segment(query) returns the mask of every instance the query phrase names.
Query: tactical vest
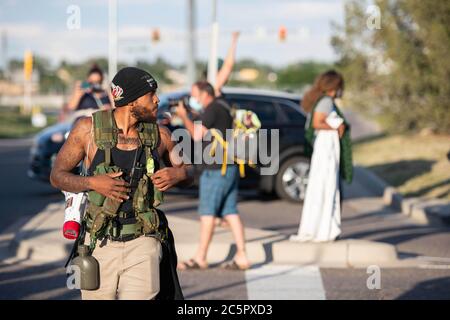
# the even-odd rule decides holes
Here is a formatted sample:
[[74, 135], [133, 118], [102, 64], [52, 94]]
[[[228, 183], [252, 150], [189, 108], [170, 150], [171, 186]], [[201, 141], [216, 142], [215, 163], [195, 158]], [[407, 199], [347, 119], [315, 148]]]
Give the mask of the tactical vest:
[[[91, 243], [90, 244], [91, 250], [95, 249], [96, 240], [108, 236], [115, 240], [122, 240], [126, 238], [135, 238], [141, 235], [149, 235], [163, 241], [167, 235], [167, 230], [162, 230], [156, 207], [163, 202], [163, 194], [152, 183], [150, 177], [155, 171], [155, 159], [152, 152], [157, 148], [159, 137], [159, 132], [157, 124], [151, 123], [139, 123], [137, 128], [140, 141], [146, 155], [146, 162], [145, 171], [139, 181], [133, 197], [133, 209], [137, 223], [129, 224], [118, 224], [115, 218], [122, 215], [119, 209], [122, 202], [107, 198], [95, 191], [89, 191], [88, 198], [88, 205], [84, 221], [87, 230], [90, 234]], [[104, 161], [96, 166], [94, 175], [100, 175], [109, 173], [120, 172], [120, 168], [111, 164], [111, 149], [117, 145], [119, 130], [115, 122], [112, 110], [102, 110], [93, 113], [94, 140], [99, 150], [103, 150], [105, 154]], [[115, 179], [123, 179], [121, 176]]]

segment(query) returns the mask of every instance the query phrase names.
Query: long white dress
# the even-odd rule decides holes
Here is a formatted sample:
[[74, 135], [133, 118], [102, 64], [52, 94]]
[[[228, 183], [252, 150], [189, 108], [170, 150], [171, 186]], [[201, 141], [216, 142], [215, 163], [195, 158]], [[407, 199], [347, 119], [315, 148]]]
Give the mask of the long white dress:
[[[339, 136], [337, 130], [318, 130], [314, 143], [314, 149], [311, 161], [309, 177], [298, 234], [291, 236], [290, 241], [297, 241], [326, 242], [335, 240], [341, 233], [340, 191], [339, 190], [339, 165], [340, 153]], [[331, 127], [336, 128], [343, 122], [342, 118], [337, 116], [336, 112], [331, 112], [326, 121]]]

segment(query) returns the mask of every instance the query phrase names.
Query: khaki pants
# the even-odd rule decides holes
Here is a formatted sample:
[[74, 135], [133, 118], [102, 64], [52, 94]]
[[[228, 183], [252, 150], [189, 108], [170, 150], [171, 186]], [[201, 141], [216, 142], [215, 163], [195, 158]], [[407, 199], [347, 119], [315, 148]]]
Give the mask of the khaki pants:
[[[159, 265], [161, 257], [161, 244], [156, 238], [142, 236], [138, 238], [127, 242], [109, 241], [111, 240], [98, 241], [95, 249], [93, 255], [98, 261], [100, 268], [100, 288], [97, 290], [81, 290], [82, 300], [112, 300], [116, 299], [125, 300], [149, 300], [154, 298], [160, 290]], [[86, 239], [85, 243], [89, 245], [89, 235], [86, 235]]]

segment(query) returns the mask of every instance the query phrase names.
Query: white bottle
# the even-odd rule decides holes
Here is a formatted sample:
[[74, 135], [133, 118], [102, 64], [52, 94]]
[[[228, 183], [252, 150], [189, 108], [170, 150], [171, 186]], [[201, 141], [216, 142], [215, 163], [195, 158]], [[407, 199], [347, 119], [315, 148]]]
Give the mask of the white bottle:
[[77, 238], [79, 234], [81, 221], [83, 215], [86, 207], [87, 201], [87, 195], [85, 192], [77, 193], [62, 191], [65, 196], [65, 215], [63, 227], [63, 234], [65, 238], [73, 240]]

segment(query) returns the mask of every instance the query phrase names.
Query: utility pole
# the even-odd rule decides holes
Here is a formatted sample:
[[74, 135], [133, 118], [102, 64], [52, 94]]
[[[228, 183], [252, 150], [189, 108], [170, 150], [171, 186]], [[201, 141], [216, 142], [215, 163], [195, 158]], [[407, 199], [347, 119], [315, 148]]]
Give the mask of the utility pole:
[[3, 73], [5, 78], [8, 78], [8, 56], [7, 52], [8, 50], [7, 31], [5, 30], [3, 30], [1, 34], [1, 53], [2, 63]]
[[217, 21], [217, 0], [213, 0], [212, 23], [211, 32], [211, 36], [210, 53], [208, 65], [208, 82], [215, 86], [217, 71], [217, 59], [218, 43], [219, 29], [219, 25]]
[[108, 7], [109, 15], [109, 44], [108, 67], [108, 73], [109, 81], [111, 81], [117, 72], [117, 37], [118, 39], [117, 30], [117, 0], [109, 0], [109, 9]]
[[196, 43], [195, 30], [196, 26], [195, 5], [195, 0], [188, 0], [188, 15], [187, 19], [188, 23], [188, 33], [187, 42], [188, 40], [187, 46], [188, 50], [187, 55], [187, 85], [190, 87], [196, 80], [196, 64], [195, 66], [196, 58]]

